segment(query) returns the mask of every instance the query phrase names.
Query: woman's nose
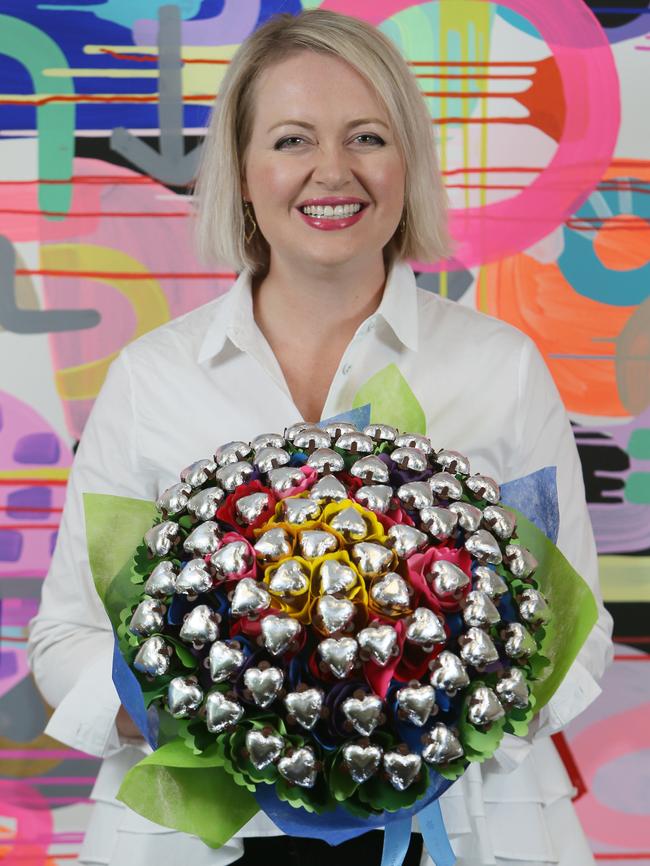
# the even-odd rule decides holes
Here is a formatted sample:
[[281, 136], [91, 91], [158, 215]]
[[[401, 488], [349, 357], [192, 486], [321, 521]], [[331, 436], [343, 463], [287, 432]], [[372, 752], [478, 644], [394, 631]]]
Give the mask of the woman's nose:
[[314, 179], [330, 186], [338, 186], [343, 184], [351, 178], [350, 156], [342, 146], [334, 145], [330, 146], [317, 148], [313, 173]]

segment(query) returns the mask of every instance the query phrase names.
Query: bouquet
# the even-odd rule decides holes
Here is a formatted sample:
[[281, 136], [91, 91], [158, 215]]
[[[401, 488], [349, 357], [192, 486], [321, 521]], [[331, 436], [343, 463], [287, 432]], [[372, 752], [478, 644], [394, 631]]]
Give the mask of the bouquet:
[[338, 419], [318, 426], [297, 423], [280, 434], [262, 434], [247, 442], [229, 442], [181, 471], [179, 482], [162, 492], [155, 504], [92, 494], [85, 498], [92, 575], [116, 631], [114, 680], [122, 701], [155, 750], [126, 776], [119, 797], [149, 819], [199, 836], [209, 845], [220, 846], [261, 808], [288, 834], [318, 836], [333, 844], [377, 827], [386, 826], [385, 857], [398, 863], [408, 843], [411, 816], [418, 813], [425, 840], [437, 862], [453, 863], [436, 800], [474, 762], [491, 758], [505, 733], [525, 736], [532, 717], [554, 693], [597, 617], [590, 590], [544, 533], [504, 501], [519, 488], [470, 471], [469, 460], [455, 450], [436, 449], [424, 435], [401, 433], [388, 424], [356, 425]]

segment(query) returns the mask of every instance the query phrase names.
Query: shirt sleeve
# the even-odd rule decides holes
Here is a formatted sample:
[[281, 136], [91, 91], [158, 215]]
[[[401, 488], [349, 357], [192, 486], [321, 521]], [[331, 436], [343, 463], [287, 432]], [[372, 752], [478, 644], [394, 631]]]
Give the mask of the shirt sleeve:
[[153, 498], [153, 492], [146, 489], [146, 479], [136, 470], [134, 402], [127, 360], [123, 352], [113, 363], [87, 422], [70, 474], [57, 542], [49, 570], [43, 584], [39, 611], [29, 625], [28, 658], [37, 686], [48, 704], [55, 708], [45, 732], [61, 742], [92, 755], [105, 757], [121, 747], [121, 742], [114, 724], [120, 702], [111, 677], [114, 638], [110, 622], [94, 586], [87, 556], [83, 501], [83, 492], [108, 493], [139, 498]]
[[585, 709], [602, 692], [598, 683], [613, 657], [612, 634], [612, 617], [604, 606], [599, 582], [597, 550], [587, 506], [581, 465], [571, 426], [560, 395], [542, 357], [531, 339], [527, 337], [520, 358], [518, 414], [517, 420], [518, 466], [512, 468], [512, 477], [522, 477], [546, 466], [556, 466], [559, 513], [559, 531], [557, 545], [568, 561], [589, 585], [598, 606], [598, 618], [572, 666], [554, 696], [538, 716], [537, 735], [548, 735], [562, 728]]

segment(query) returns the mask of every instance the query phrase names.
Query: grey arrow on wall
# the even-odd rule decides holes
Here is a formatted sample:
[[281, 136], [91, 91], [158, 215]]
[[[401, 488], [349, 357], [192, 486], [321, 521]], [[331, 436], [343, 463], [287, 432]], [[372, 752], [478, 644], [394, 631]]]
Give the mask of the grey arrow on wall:
[[122, 127], [115, 128], [111, 137], [111, 148], [121, 155], [146, 174], [172, 186], [186, 186], [193, 180], [197, 169], [200, 146], [185, 155], [184, 150], [181, 42], [181, 24], [179, 8], [174, 4], [159, 8], [158, 58], [159, 80], [159, 96], [158, 113], [160, 132], [159, 152]]
[[100, 313], [93, 309], [27, 310], [18, 307], [16, 300], [15, 273], [15, 252], [12, 242], [0, 234], [0, 325], [8, 331], [20, 334], [29, 334], [68, 331], [87, 329], [97, 326], [101, 319]]

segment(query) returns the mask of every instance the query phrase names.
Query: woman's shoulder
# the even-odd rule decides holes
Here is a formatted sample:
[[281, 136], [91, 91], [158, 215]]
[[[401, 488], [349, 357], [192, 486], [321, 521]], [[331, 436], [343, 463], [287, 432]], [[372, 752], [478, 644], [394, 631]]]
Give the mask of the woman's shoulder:
[[130, 363], [143, 363], [165, 359], [171, 361], [187, 358], [196, 358], [207, 332], [220, 317], [228, 292], [226, 291], [213, 300], [199, 306], [143, 334], [122, 348], [122, 355], [128, 357]]
[[485, 348], [489, 345], [499, 346], [508, 351], [521, 351], [530, 340], [526, 334], [516, 327], [494, 316], [476, 309], [460, 301], [442, 297], [437, 293], [418, 287], [417, 291], [420, 334], [424, 341], [436, 334], [436, 338], [446, 337], [452, 340], [462, 337], [463, 345], [478, 344]]

